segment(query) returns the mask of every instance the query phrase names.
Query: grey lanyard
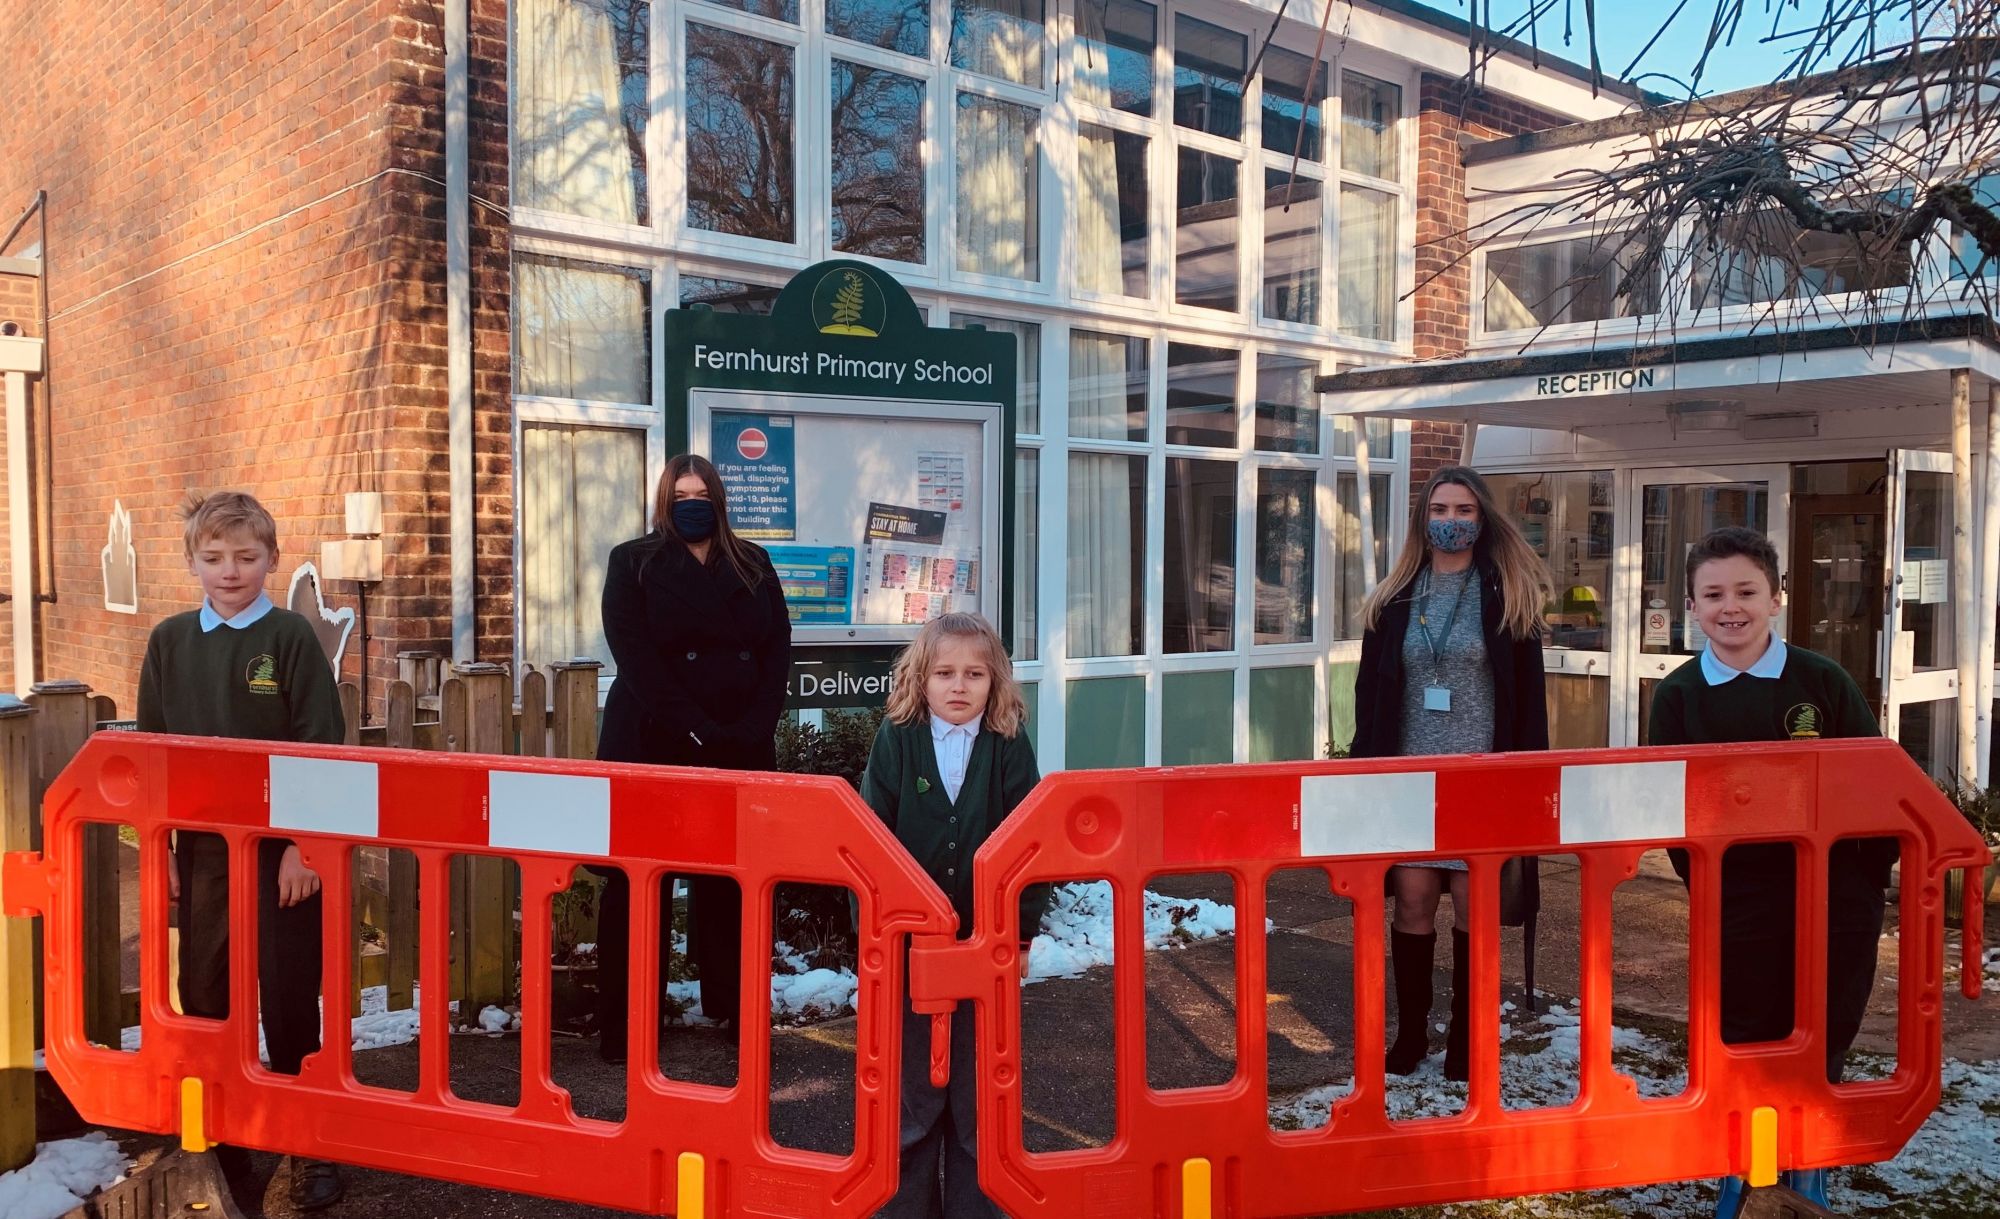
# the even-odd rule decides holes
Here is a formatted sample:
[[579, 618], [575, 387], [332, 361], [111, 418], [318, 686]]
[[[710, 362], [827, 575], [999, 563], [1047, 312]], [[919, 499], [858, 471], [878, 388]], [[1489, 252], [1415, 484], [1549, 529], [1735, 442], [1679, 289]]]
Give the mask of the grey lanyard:
[[[1433, 661], [1434, 671], [1442, 668], [1442, 653], [1438, 638], [1434, 638], [1429, 628], [1427, 607], [1431, 584], [1431, 570], [1426, 568], [1417, 601], [1419, 626]], [[1460, 585], [1443, 627], [1441, 638], [1448, 643], [1462, 603], [1465, 589], [1477, 575], [1469, 569], [1464, 580]]]

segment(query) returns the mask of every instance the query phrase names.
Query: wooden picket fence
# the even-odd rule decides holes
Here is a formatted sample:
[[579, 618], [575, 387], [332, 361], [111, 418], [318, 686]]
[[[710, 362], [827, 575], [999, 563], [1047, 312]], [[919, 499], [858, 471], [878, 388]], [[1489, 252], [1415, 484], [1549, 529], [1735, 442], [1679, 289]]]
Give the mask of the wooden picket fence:
[[[381, 722], [363, 726], [359, 690], [349, 682], [340, 687], [351, 745], [542, 757], [591, 758], [597, 746], [599, 661], [581, 660], [522, 671], [518, 691], [509, 668], [484, 662], [444, 667], [437, 654], [417, 652], [399, 656], [399, 678], [388, 685]], [[119, 725], [116, 704], [78, 681], [39, 682], [23, 707], [0, 708], [0, 850], [41, 850], [41, 796], [95, 729]], [[447, 992], [468, 1024], [484, 1006], [510, 1002], [518, 980], [517, 879], [502, 860], [465, 856], [454, 860], [450, 882], [451, 970]], [[385, 986], [389, 1011], [408, 1009], [416, 998], [420, 893], [414, 858], [402, 851], [361, 847], [350, 942], [360, 954], [347, 1007], [358, 1015], [364, 986]], [[35, 1138], [33, 1050], [41, 1044], [41, 939], [39, 922], [0, 918], [0, 1172], [19, 1166], [32, 1156]], [[83, 866], [85, 1026], [90, 1040], [118, 1046], [122, 1029], [137, 1024], [138, 992], [123, 988], [119, 826], [101, 826], [86, 832]]]

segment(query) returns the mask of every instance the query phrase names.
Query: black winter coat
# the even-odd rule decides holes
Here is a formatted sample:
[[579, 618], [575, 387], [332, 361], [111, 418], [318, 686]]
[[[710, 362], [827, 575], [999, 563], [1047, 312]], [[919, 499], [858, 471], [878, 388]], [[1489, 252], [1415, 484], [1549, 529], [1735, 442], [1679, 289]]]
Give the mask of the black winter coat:
[[775, 770], [774, 730], [783, 709], [789, 675], [790, 623], [779, 581], [764, 550], [751, 546], [761, 579], [752, 589], [718, 553], [704, 566], [678, 541], [655, 532], [615, 547], [609, 557], [602, 604], [603, 625], [617, 672], [606, 703], [597, 757], [604, 760], [733, 769]]
[[[1542, 643], [1538, 635], [1516, 640], [1501, 624], [1503, 602], [1497, 570], [1485, 561], [1477, 562], [1482, 598], [1482, 629], [1494, 682], [1494, 752], [1546, 750], [1549, 744]], [[1405, 674], [1402, 660], [1404, 641], [1411, 620], [1415, 580], [1384, 606], [1376, 628], [1365, 632], [1355, 694], [1356, 731], [1350, 747], [1351, 757], [1391, 757], [1400, 755]]]

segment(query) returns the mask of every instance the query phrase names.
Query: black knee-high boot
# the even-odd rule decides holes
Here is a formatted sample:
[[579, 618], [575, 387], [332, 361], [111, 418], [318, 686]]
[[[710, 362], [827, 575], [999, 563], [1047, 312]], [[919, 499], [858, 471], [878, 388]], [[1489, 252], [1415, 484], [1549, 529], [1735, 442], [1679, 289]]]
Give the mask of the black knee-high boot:
[[1469, 1077], [1468, 1050], [1469, 1028], [1468, 1004], [1469, 994], [1469, 937], [1466, 932], [1455, 927], [1453, 931], [1453, 954], [1451, 1016], [1446, 1041], [1444, 1071], [1447, 1080], [1464, 1081]]
[[1385, 1069], [1388, 1074], [1402, 1076], [1410, 1075], [1427, 1055], [1429, 1011], [1433, 1000], [1433, 966], [1437, 935], [1404, 933], [1391, 928], [1392, 971], [1398, 1010], [1397, 1035], [1386, 1055]]

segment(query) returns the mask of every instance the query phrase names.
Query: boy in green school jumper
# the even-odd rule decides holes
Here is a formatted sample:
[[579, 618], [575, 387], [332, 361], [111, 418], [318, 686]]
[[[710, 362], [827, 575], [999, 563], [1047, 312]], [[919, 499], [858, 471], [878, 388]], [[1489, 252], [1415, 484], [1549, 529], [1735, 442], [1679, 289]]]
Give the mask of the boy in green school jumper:
[[[274, 606], [262, 586], [279, 558], [275, 521], [257, 500], [241, 492], [218, 492], [185, 504], [184, 552], [205, 596], [201, 607], [164, 619], [151, 632], [140, 679], [137, 724], [140, 731], [272, 741], [338, 744], [344, 740], [344, 717], [331, 667], [307, 619]], [[321, 906], [319, 877], [303, 865], [294, 843], [267, 837], [258, 843], [258, 965], [261, 1018], [271, 1071], [298, 1075], [303, 1058], [320, 1047]], [[177, 833], [168, 876], [180, 927], [179, 994], [183, 1014], [218, 1019], [229, 1015], [229, 880], [226, 842], [216, 833]], [[299, 1160], [293, 1166], [289, 1197], [299, 1211], [323, 1209], [339, 1201], [345, 1189], [337, 1167], [326, 1162]], [[244, 1165], [239, 1151], [232, 1156], [232, 1176]]]
[[[898, 659], [885, 719], [876, 735], [861, 782], [861, 794], [954, 905], [960, 938], [968, 938], [974, 925], [973, 858], [979, 847], [1036, 785], [1040, 776], [1025, 726], [1025, 707], [1001, 639], [978, 614], [946, 614], [930, 621]], [[899, 1190], [877, 1219], [999, 1219], [1000, 1213], [979, 1188], [977, 1179], [975, 1030], [970, 1005], [960, 1004], [951, 1018], [949, 1083], [941, 1090], [929, 1081], [930, 1018], [913, 1012], [906, 1002], [903, 1018]], [[1029, 886], [1022, 895], [1018, 928], [1021, 974], [1026, 975], [1028, 948], [1049, 902], [1050, 886]]]
[[[1762, 534], [1744, 528], [1724, 528], [1701, 538], [1686, 558], [1689, 607], [1708, 641], [1698, 661], [1683, 665], [1656, 687], [1649, 719], [1649, 744], [1668, 745], [1877, 736], [1880, 730], [1855, 681], [1834, 661], [1779, 639], [1771, 625], [1782, 604], [1776, 550]], [[1733, 847], [1722, 860], [1721, 1031], [1725, 1045], [1781, 1040], [1794, 1028], [1795, 857], [1789, 843], [1759, 843]], [[1838, 1082], [1871, 994], [1884, 912], [1884, 892], [1898, 852], [1893, 838], [1839, 841], [1827, 860], [1828, 948], [1826, 1071], [1829, 1082]], [[1824, 1205], [1825, 1170], [1786, 1174], [1790, 1187]], [[1741, 1180], [1732, 1178], [1725, 1186], [1718, 1219], [1732, 1219], [1740, 1205]], [[1685, 881], [1688, 874], [1687, 854], [1675, 850], [1672, 860]]]

